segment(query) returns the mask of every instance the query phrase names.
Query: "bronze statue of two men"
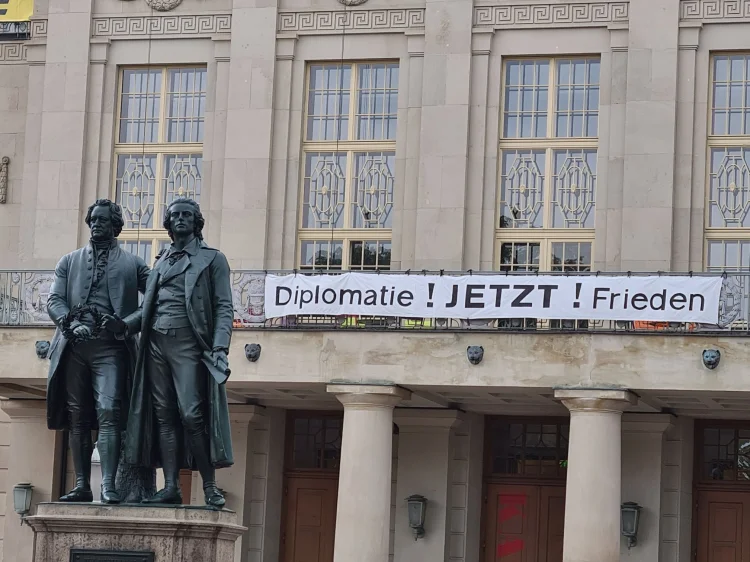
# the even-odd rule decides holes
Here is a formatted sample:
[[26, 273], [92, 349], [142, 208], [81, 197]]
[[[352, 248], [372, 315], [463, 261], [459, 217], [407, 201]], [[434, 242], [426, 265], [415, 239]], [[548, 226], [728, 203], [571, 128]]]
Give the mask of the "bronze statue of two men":
[[[231, 337], [233, 314], [229, 266], [224, 254], [204, 244], [202, 233], [204, 221], [196, 201], [178, 197], [165, 210], [163, 225], [172, 241], [150, 270], [142, 259], [121, 249], [116, 241], [124, 225], [121, 206], [102, 198], [89, 207], [86, 220], [91, 232], [90, 244], [63, 257], [57, 264], [47, 310], [58, 329], [51, 345], [47, 400], [49, 429], [68, 430], [77, 484], [59, 500], [70, 502], [92, 502], [90, 480], [93, 430], [98, 429], [97, 445], [102, 469], [101, 502], [120, 503], [122, 496], [115, 487], [115, 477], [120, 460], [134, 466], [163, 468], [165, 487], [143, 503], [182, 504], [179, 476], [182, 467], [200, 471], [207, 505], [220, 508], [226, 502], [215, 481], [215, 469], [233, 465], [233, 458], [225, 383], [229, 373], [227, 356]], [[139, 292], [144, 298], [139, 306]]]

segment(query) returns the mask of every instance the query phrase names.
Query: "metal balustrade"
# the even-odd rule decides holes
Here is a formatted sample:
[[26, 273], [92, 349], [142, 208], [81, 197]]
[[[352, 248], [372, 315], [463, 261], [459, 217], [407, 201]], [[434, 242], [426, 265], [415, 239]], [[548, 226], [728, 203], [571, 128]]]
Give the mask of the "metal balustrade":
[[[695, 273], [657, 272], [621, 273], [599, 272], [575, 273], [542, 273], [548, 275], [644, 276], [649, 275], [703, 275], [724, 277], [720, 301], [719, 324], [713, 325], [690, 323], [587, 320], [545, 320], [530, 318], [471, 320], [428, 318], [421, 319], [378, 316], [291, 316], [267, 319], [264, 312], [265, 277], [270, 273], [281, 275], [286, 274], [337, 275], [343, 272], [255, 271], [236, 270], [232, 274], [232, 286], [235, 318], [234, 327], [239, 330], [325, 330], [424, 331], [458, 331], [599, 333], [704, 334], [750, 335], [750, 273]], [[40, 327], [53, 326], [46, 313], [47, 300], [53, 277], [53, 271], [0, 271], [0, 327]], [[462, 275], [505, 275], [505, 272], [443, 272], [415, 271], [403, 272], [384, 271], [371, 273], [379, 275], [419, 275], [423, 274]]]

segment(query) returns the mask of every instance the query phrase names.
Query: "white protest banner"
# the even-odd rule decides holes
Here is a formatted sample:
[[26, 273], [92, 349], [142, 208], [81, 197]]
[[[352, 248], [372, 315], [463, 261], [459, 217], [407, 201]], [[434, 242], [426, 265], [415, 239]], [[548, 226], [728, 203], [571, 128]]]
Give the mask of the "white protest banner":
[[468, 275], [458, 276], [346, 273], [339, 275], [267, 275], [265, 289], [265, 311], [268, 318], [295, 315], [362, 315], [431, 318], [483, 319], [509, 318], [620, 320], [686, 322], [717, 324], [722, 278], [717, 276], [564, 276]]

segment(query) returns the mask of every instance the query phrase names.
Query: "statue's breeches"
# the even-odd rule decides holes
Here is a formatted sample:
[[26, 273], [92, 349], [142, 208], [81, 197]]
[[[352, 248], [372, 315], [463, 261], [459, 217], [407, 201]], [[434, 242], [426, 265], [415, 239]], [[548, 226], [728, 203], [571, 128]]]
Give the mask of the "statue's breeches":
[[207, 374], [201, 358], [202, 350], [190, 327], [169, 330], [167, 335], [153, 330], [150, 335], [146, 360], [146, 374], [151, 390], [155, 417], [160, 428], [183, 426], [188, 435], [202, 434], [206, 432], [205, 414], [207, 397]]
[[129, 360], [129, 354], [124, 342], [117, 340], [91, 340], [69, 348], [64, 359], [63, 368], [65, 375], [66, 400], [71, 430], [84, 430], [92, 428], [93, 416], [96, 416], [100, 432], [120, 428], [122, 404], [125, 390]]

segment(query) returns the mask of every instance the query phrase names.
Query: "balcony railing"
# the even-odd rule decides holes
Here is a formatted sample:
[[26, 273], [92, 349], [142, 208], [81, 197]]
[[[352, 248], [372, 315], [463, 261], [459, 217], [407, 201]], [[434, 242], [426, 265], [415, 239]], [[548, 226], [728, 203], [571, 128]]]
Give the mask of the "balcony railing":
[[[391, 331], [448, 331], [537, 332], [574, 332], [676, 334], [706, 334], [750, 335], [750, 273], [697, 273], [689, 275], [721, 276], [723, 280], [720, 301], [719, 324], [707, 324], [639, 321], [593, 320], [546, 320], [526, 318], [471, 320], [428, 318], [419, 319], [384, 316], [319, 316], [301, 315], [267, 319], [265, 315], [264, 301], [266, 276], [270, 273], [278, 275], [300, 272], [268, 272], [239, 270], [232, 273], [232, 286], [235, 318], [234, 327], [239, 330], [364, 330]], [[53, 275], [53, 271], [0, 271], [0, 327], [48, 327], [53, 325], [47, 315], [46, 306]], [[601, 273], [573, 274], [576, 275], [626, 276], [653, 275], [657, 273]], [[404, 275], [408, 272], [379, 272], [383, 275]], [[458, 275], [463, 272], [432, 272], [433, 274]], [[472, 272], [473, 275], [498, 274], [498, 272]], [[663, 272], [658, 275], [687, 275]], [[341, 272], [326, 273], [335, 276]]]

